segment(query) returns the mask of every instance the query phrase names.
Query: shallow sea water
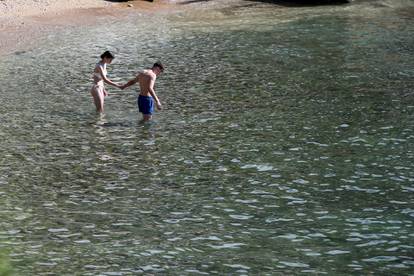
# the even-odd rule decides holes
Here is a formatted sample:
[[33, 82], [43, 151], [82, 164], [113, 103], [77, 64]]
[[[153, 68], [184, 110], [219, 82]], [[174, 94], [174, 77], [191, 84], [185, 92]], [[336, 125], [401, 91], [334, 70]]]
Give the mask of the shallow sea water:
[[[407, 11], [409, 7], [397, 8], [367, 4], [336, 7], [286, 8], [257, 3], [227, 8], [207, 4], [198, 12], [130, 16], [96, 27], [70, 28], [49, 36], [32, 49], [1, 58], [0, 65], [1, 86], [0, 165], [0, 250], [6, 250], [18, 275], [134, 275], [142, 273], [192, 275], [290, 275], [294, 274], [361, 275], [407, 275], [414, 272], [413, 196], [414, 188], [413, 158], [414, 119], [413, 18]], [[104, 117], [96, 115], [90, 94], [90, 74], [99, 55], [106, 49], [114, 51], [117, 59], [108, 67], [110, 79], [123, 83], [156, 60], [162, 60], [168, 69], [157, 81], [156, 90], [164, 106], [151, 124], [142, 124], [137, 110], [135, 88], [122, 91], [107, 87], [111, 94], [106, 100]]]

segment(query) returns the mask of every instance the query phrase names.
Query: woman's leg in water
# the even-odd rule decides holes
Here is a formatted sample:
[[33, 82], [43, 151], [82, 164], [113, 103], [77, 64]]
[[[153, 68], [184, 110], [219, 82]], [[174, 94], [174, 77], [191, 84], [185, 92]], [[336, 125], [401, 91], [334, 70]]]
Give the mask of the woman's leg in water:
[[96, 107], [96, 111], [100, 113], [103, 113], [104, 111], [104, 88], [100, 86], [93, 86], [91, 90], [91, 93], [93, 97], [94, 103]]

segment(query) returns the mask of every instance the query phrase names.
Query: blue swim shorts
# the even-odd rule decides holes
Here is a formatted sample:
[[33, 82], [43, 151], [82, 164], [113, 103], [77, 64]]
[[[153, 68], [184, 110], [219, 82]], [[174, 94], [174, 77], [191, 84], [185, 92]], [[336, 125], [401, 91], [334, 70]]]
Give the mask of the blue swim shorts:
[[154, 111], [154, 101], [152, 97], [150, 96], [145, 96], [139, 95], [138, 98], [137, 102], [139, 111], [140, 112], [146, 115], [151, 115]]

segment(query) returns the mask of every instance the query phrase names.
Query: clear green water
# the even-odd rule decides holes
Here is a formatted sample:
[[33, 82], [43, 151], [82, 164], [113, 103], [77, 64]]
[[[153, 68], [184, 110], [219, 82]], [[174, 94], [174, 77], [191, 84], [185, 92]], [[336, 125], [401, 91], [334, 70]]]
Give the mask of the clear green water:
[[[409, 7], [400, 9], [366, 5], [362, 6], [282, 9], [269, 5], [218, 10], [207, 7], [200, 13], [134, 16], [97, 27], [71, 28], [49, 36], [31, 50], [2, 58], [0, 65], [1, 86], [0, 165], [0, 249], [9, 253], [11, 263], [18, 275], [134, 275], [142, 273], [192, 275], [290, 275], [294, 274], [363, 275], [406, 275], [414, 272], [413, 196], [414, 80], [414, 24]], [[153, 124], [142, 125], [136, 107], [134, 90], [121, 92], [109, 87], [113, 95], [106, 99], [106, 115], [102, 118], [95, 115], [90, 93], [90, 74], [98, 55], [105, 49], [115, 50], [117, 58], [109, 68], [110, 78], [123, 82], [159, 58], [167, 65], [166, 73], [159, 78], [156, 88], [166, 110], [156, 113]]]

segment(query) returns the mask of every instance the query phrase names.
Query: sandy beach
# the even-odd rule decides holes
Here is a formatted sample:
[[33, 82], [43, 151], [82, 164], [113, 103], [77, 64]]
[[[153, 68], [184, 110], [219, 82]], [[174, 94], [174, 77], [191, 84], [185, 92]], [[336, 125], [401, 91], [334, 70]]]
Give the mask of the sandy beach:
[[122, 2], [98, 0], [0, 0], [0, 53], [7, 54], [23, 50], [36, 40], [60, 27], [80, 25], [96, 24], [100, 19], [109, 17], [120, 18], [127, 13], [139, 10], [141, 12], [152, 12], [156, 10], [164, 10], [169, 8], [174, 5], [174, 1], [159, 1], [151, 2], [139, 0], [134, 1]]

